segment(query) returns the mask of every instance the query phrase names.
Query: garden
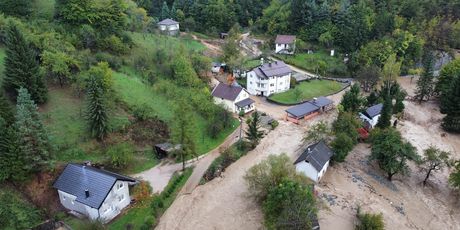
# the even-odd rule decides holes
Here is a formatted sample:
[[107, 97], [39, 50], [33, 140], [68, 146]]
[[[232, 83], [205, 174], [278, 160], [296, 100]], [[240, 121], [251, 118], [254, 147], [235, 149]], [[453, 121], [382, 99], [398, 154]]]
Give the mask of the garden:
[[282, 60], [287, 63], [295, 66], [305, 70], [319, 75], [325, 77], [343, 77], [348, 75], [347, 66], [343, 63], [342, 59], [336, 56], [330, 56], [327, 52], [323, 51], [319, 51], [311, 54], [305, 53], [297, 53], [294, 55], [276, 55], [276, 57]]
[[340, 83], [336, 81], [327, 80], [323, 80], [319, 79], [320, 80], [314, 80], [304, 81], [299, 83], [295, 85], [291, 85], [291, 89], [285, 92], [274, 94], [269, 97], [270, 100], [281, 104], [291, 105], [303, 102], [304, 101], [312, 99], [316, 97], [329, 95], [341, 90], [344, 86]]

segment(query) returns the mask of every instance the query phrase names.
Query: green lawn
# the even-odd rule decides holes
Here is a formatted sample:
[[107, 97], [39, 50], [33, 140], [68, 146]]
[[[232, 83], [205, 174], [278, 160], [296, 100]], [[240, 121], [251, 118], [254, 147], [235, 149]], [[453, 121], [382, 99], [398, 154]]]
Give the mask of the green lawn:
[[250, 70], [260, 65], [261, 63], [261, 61], [257, 59], [252, 59], [254, 60], [246, 60], [243, 64], [243, 68], [246, 70]]
[[342, 88], [341, 84], [335, 81], [323, 80], [313, 80], [311, 81], [305, 81], [298, 84], [293, 88], [285, 92], [277, 94], [270, 96], [271, 100], [285, 104], [294, 104], [303, 101], [311, 99], [315, 97], [324, 96], [338, 91]]
[[303, 53], [292, 55], [275, 55], [279, 58], [285, 61], [285, 62], [306, 70], [313, 73], [316, 73], [317, 69], [320, 68], [322, 62], [325, 68], [325, 75], [329, 77], [347, 77], [347, 70], [346, 66], [339, 57], [332, 57], [326, 53], [322, 51], [311, 54]]
[[[174, 117], [173, 111], [174, 101], [168, 99], [167, 97], [156, 91], [154, 87], [149, 86], [141, 81], [139, 76], [135, 76], [133, 72], [121, 73], [114, 73], [114, 88], [116, 92], [121, 98], [121, 99], [129, 108], [144, 107], [148, 107], [151, 111], [151, 115], [155, 116], [167, 122], [171, 128]], [[213, 139], [206, 134], [207, 120], [196, 113], [188, 115], [191, 122], [195, 122], [195, 126], [196, 126], [194, 138], [198, 154], [203, 154], [217, 147], [231, 132], [238, 127], [238, 122], [235, 118], [232, 127], [219, 134], [217, 138]]]
[[174, 37], [162, 35], [152, 34], [130, 33], [134, 43], [138, 46], [133, 49], [132, 54], [136, 54], [136, 50], [143, 50], [148, 52], [154, 54], [156, 49], [160, 46], [166, 50], [175, 51], [182, 45], [188, 50], [199, 52], [203, 51], [207, 48], [203, 44], [197, 41], [192, 39], [191, 36], [181, 37]]

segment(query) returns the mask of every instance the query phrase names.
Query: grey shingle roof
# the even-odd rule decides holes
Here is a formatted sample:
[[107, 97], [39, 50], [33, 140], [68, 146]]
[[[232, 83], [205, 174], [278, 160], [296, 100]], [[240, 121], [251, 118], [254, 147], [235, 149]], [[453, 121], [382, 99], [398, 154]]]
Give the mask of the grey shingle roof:
[[333, 103], [333, 101], [325, 97], [321, 96], [322, 97], [318, 97], [316, 100], [312, 100], [309, 102], [319, 107], [321, 107], [329, 105]]
[[247, 98], [245, 99], [240, 101], [234, 104], [237, 106], [241, 108], [252, 104], [254, 103], [254, 99], [253, 101], [251, 98]]
[[366, 110], [364, 114], [370, 118], [372, 119], [374, 117], [380, 114], [383, 107], [383, 104], [381, 103], [370, 107], [367, 109]]
[[[88, 166], [76, 164], [68, 164], [56, 181], [54, 182], [53, 187], [57, 189], [77, 197], [76, 201], [97, 209], [101, 206], [105, 199], [117, 180], [132, 182], [136, 182], [135, 179], [118, 174]], [[89, 192], [89, 197], [86, 197], [85, 192], [86, 188]]]
[[320, 171], [333, 155], [333, 153], [331, 149], [323, 142], [325, 141], [320, 141], [318, 142], [307, 147], [307, 148], [299, 157], [294, 163], [295, 164], [305, 161], [309, 162], [317, 171]]
[[319, 110], [319, 107], [309, 102], [305, 102], [305, 103], [298, 105], [297, 105], [286, 110], [286, 112], [296, 117], [302, 117], [318, 110]]
[[238, 86], [231, 86], [223, 83], [219, 83], [212, 92], [212, 96], [225, 99], [227, 100], [234, 101], [238, 96], [243, 89], [242, 87]]
[[264, 78], [275, 76], [282, 76], [291, 73], [292, 71], [288, 65], [287, 65], [282, 61], [277, 61], [270, 63], [266, 63], [261, 66], [254, 69], [255, 72], [259, 77]]
[[173, 25], [178, 24], [178, 22], [168, 18], [169, 19], [165, 19], [159, 22], [158, 21], [158, 25]]
[[292, 35], [277, 35], [275, 42], [277, 44], [290, 44], [294, 43], [294, 42], [296, 38], [296, 36]]

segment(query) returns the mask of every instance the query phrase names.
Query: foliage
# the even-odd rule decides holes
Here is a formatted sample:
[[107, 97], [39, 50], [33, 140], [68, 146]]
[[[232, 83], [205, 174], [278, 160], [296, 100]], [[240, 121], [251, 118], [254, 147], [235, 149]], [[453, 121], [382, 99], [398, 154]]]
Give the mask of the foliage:
[[403, 102], [407, 94], [404, 90], [400, 90], [396, 95], [396, 99], [395, 103], [393, 107], [393, 114], [396, 114], [404, 112], [405, 106]]
[[122, 169], [128, 166], [133, 160], [134, 150], [133, 146], [127, 143], [119, 143], [112, 146], [106, 151], [106, 155], [109, 157], [109, 161], [111, 166], [118, 169]]
[[263, 209], [265, 220], [265, 226], [269, 229], [312, 229], [312, 220], [316, 218], [317, 209], [316, 202], [311, 186], [305, 186], [298, 182], [287, 179], [284, 179], [281, 183], [270, 189], [267, 199], [263, 203]]
[[356, 78], [361, 84], [365, 92], [368, 92], [375, 88], [375, 87], [380, 79], [382, 78], [382, 74], [380, 68], [375, 65], [370, 65], [372, 66], [361, 68], [359, 72], [357, 74]]
[[185, 170], [185, 162], [188, 156], [195, 156], [196, 154], [195, 144], [192, 135], [193, 135], [192, 131], [194, 128], [194, 124], [190, 122], [187, 118], [186, 114], [190, 114], [192, 110], [189, 104], [184, 101], [179, 101], [174, 111], [175, 116], [174, 127], [172, 131], [172, 135], [175, 143], [180, 144], [181, 146], [180, 150], [178, 150], [183, 166], [181, 170]]
[[27, 17], [30, 15], [32, 4], [32, 2], [28, 0], [2, 0], [0, 3], [0, 11], [6, 15], [22, 17]]
[[88, 125], [89, 130], [92, 136], [98, 138], [99, 140], [103, 140], [109, 132], [109, 117], [108, 104], [105, 91], [104, 83], [101, 78], [98, 78], [97, 75], [91, 75], [88, 81], [87, 90], [87, 95], [86, 118]]
[[345, 93], [340, 104], [342, 105], [345, 112], [350, 112], [355, 113], [359, 111], [365, 102], [363, 97], [360, 96], [360, 87], [357, 83], [352, 86], [350, 90]]
[[446, 96], [445, 100], [443, 104], [443, 111], [447, 115], [443, 118], [442, 125], [443, 129], [447, 131], [456, 133], [460, 133], [460, 102], [459, 104], [460, 98], [460, 76], [457, 77], [452, 84], [451, 88]]
[[337, 135], [336, 133], [336, 138], [332, 141], [331, 146], [334, 153], [332, 160], [335, 162], [344, 162], [346, 157], [351, 150], [353, 149], [354, 145], [354, 143], [352, 139], [345, 133], [338, 133]]
[[415, 148], [408, 141], [403, 141], [400, 133], [396, 129], [392, 128], [388, 128], [383, 130], [378, 129], [374, 129], [371, 135], [372, 149], [370, 159], [372, 160], [376, 160], [380, 168], [387, 173], [387, 178], [391, 181], [393, 176], [399, 173], [406, 174], [409, 172], [409, 168], [407, 164], [407, 160], [418, 161], [418, 156]]
[[343, 77], [347, 76], [347, 69], [345, 65], [340, 58], [336, 57], [332, 57], [324, 51], [319, 51], [312, 54], [302, 53], [296, 54], [292, 56], [282, 55], [277, 55], [276, 57], [281, 59], [287, 63], [298, 67], [307, 71], [320, 74], [321, 76], [336, 77]]
[[454, 171], [450, 174], [449, 179], [449, 184], [456, 189], [460, 189], [460, 161], [456, 161], [454, 164]]
[[271, 129], [274, 130], [279, 124], [280, 123], [276, 120], [273, 120], [270, 124]]
[[323, 121], [320, 121], [309, 128], [305, 134], [303, 140], [308, 143], [314, 143], [318, 142], [322, 140], [329, 142], [332, 132], [329, 124]]
[[5, 71], [4, 86], [7, 92], [13, 95], [17, 95], [17, 90], [22, 87], [26, 88], [30, 93], [32, 98], [35, 102], [40, 104], [46, 102], [47, 96], [47, 89], [43, 80], [39, 73], [39, 65], [36, 59], [36, 55], [29, 43], [25, 40], [24, 36], [17, 26], [12, 23], [7, 27], [6, 48]]
[[9, 101], [1, 91], [1, 88], [0, 90], [0, 117], [4, 119], [6, 122], [11, 123], [13, 122], [14, 118], [14, 112], [12, 107]]
[[16, 192], [8, 189], [2, 189], [0, 192], [0, 223], [3, 229], [29, 229], [40, 223], [43, 219], [42, 213], [38, 209], [27, 202]]
[[333, 123], [333, 130], [335, 134], [342, 133], [346, 134], [353, 142], [355, 144], [357, 144], [357, 139], [358, 141], [359, 135], [357, 129], [361, 127], [361, 123], [360, 122], [356, 117], [354, 113], [345, 112], [341, 112], [337, 118]]
[[306, 81], [296, 84], [295, 89], [291, 84], [291, 89], [285, 92], [271, 95], [270, 98], [271, 100], [285, 104], [291, 104], [298, 103], [303, 101], [312, 99], [315, 97], [324, 96], [338, 91], [342, 88], [341, 84], [335, 81], [323, 80], [314, 80], [310, 81]]
[[383, 216], [380, 212], [380, 214], [366, 213], [361, 213], [359, 206], [358, 208], [357, 214], [358, 222], [356, 226], [355, 225], [355, 230], [384, 230], [384, 225]]
[[381, 113], [377, 123], [376, 127], [383, 128], [381, 129], [387, 128], [391, 126], [391, 118], [393, 110], [392, 100], [391, 96], [387, 95], [385, 95], [385, 98]]
[[250, 149], [249, 143], [242, 141], [243, 142], [238, 142], [228, 148], [221, 150], [221, 155], [216, 158], [211, 164], [203, 176], [204, 181], [210, 181], [215, 178], [221, 175], [221, 173], [225, 171], [226, 168], [243, 156], [247, 153]]
[[432, 52], [428, 50], [424, 56], [423, 62], [424, 70], [424, 71], [422, 75], [417, 82], [417, 89], [415, 93], [415, 97], [418, 98], [419, 103], [420, 103], [425, 100], [429, 100], [433, 93], [434, 87], [434, 77], [433, 73], [434, 67], [434, 56]]
[[445, 151], [443, 151], [434, 146], [431, 146], [423, 151], [425, 156], [422, 158], [420, 163], [422, 168], [426, 173], [426, 176], [423, 182], [424, 184], [425, 185], [429, 177], [433, 171], [437, 171], [442, 170], [445, 166], [449, 166], [449, 157], [450, 153]]
[[53, 79], [57, 79], [61, 87], [65, 84], [69, 82], [73, 74], [74, 74], [80, 69], [79, 64], [77, 60], [73, 57], [61, 51], [52, 52], [48, 51], [44, 51], [42, 55], [41, 54], [42, 60], [42, 69], [46, 70], [46, 75]]
[[133, 193], [133, 198], [142, 205], [148, 203], [148, 202], [150, 199], [151, 195], [151, 191], [152, 189], [147, 181], [139, 181], [141, 182], [134, 187], [133, 188], [132, 195]]
[[248, 126], [248, 130], [244, 132], [247, 134], [246, 135], [246, 139], [251, 143], [252, 148], [255, 148], [258, 144], [260, 140], [264, 136], [264, 132], [260, 130], [260, 114], [256, 111], [250, 116], [252, 117], [248, 118], [246, 122]]

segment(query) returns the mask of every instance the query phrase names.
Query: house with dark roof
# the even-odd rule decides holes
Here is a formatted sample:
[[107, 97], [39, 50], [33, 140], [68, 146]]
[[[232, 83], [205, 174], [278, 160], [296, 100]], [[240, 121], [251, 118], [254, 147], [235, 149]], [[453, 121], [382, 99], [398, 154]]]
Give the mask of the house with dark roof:
[[292, 73], [292, 69], [282, 61], [275, 61], [273, 62], [265, 63], [255, 68], [251, 71], [247, 73], [247, 84], [246, 84], [248, 91], [251, 95], [265, 96], [267, 97], [274, 93], [278, 93], [286, 91], [290, 89], [290, 80]]
[[299, 124], [301, 119], [307, 120], [319, 114], [327, 111], [333, 108], [333, 101], [325, 97], [319, 97], [295, 106], [291, 107], [286, 110], [286, 115], [285, 119], [294, 123]]
[[236, 85], [231, 85], [220, 83], [213, 89], [212, 93], [211, 93], [214, 99], [214, 103], [222, 106], [233, 113], [238, 113], [243, 110], [245, 114], [254, 110], [255, 110], [255, 104], [253, 99], [249, 98], [249, 93], [245, 89], [240, 86]]
[[52, 186], [57, 189], [61, 204], [67, 209], [85, 216], [92, 220], [97, 220], [106, 223], [121, 213], [121, 210], [128, 206], [131, 201], [129, 194], [129, 186], [138, 183], [135, 179], [125, 176], [104, 170], [85, 165], [75, 164], [68, 164]]
[[295, 52], [295, 50], [296, 36], [290, 35], [277, 35], [276, 39], [275, 40], [275, 53], [284, 54], [294, 54]]
[[359, 114], [360, 119], [366, 124], [366, 128], [369, 129], [370, 129], [374, 128], [377, 124], [380, 117], [381, 111], [383, 107], [383, 104], [381, 103], [376, 105], [375, 105], [368, 108], [363, 112]]
[[174, 36], [179, 34], [179, 22], [173, 20], [168, 18], [169, 19], [165, 19], [157, 23], [158, 27], [161, 33], [169, 35]]
[[334, 153], [327, 145], [324, 141], [320, 141], [307, 147], [299, 156], [294, 163], [295, 167], [298, 172], [302, 173], [312, 180], [318, 182], [326, 172], [330, 162], [330, 160]]

